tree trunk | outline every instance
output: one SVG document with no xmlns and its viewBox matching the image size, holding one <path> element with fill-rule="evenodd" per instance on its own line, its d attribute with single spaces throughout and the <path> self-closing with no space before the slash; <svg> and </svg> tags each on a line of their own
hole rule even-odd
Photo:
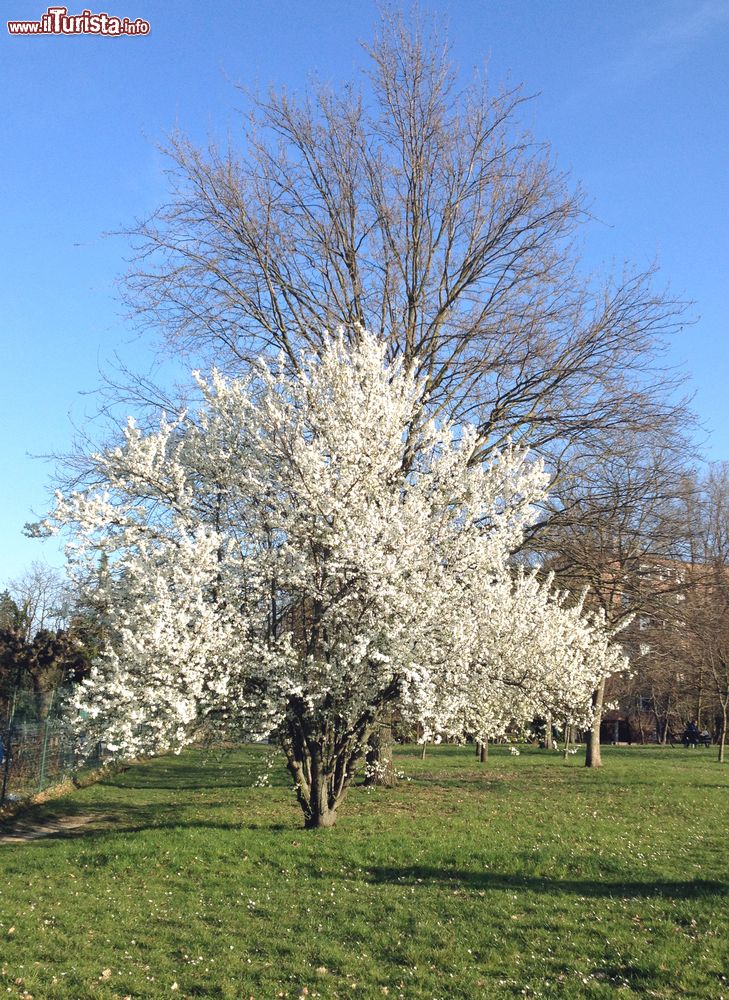
<svg viewBox="0 0 729 1000">
<path fill-rule="evenodd" d="M 722 724 L 719 745 L 718 762 L 723 763 L 725 762 L 725 752 L 726 736 L 728 708 L 727 703 L 722 704 Z"/>
<path fill-rule="evenodd" d="M 304 824 L 306 829 L 328 828 L 335 825 L 338 807 L 344 799 L 352 780 L 357 759 L 360 755 L 359 743 L 355 740 L 343 741 L 334 752 L 323 753 L 321 742 L 303 738 L 300 728 L 293 724 L 289 730 L 289 738 L 281 742 L 287 758 L 287 768 L 294 778 L 297 798 L 304 815 Z"/>
<path fill-rule="evenodd" d="M 480 763 L 486 763 L 488 759 L 488 740 L 482 741 L 484 742 L 479 741 L 478 746 L 478 754 Z"/>
<path fill-rule="evenodd" d="M 329 721 L 308 714 L 306 705 L 300 700 L 292 700 L 289 718 L 279 731 L 279 739 L 287 760 L 287 766 L 294 779 L 297 798 L 304 814 L 306 829 L 328 828 L 335 825 L 338 807 L 344 799 L 352 782 L 357 764 L 367 746 L 384 755 L 392 772 L 392 753 L 391 714 L 385 716 L 384 723 L 380 714 L 397 692 L 397 684 L 394 680 L 392 684 L 380 697 L 380 704 L 367 710 L 349 729 L 339 729 Z M 369 738 L 375 733 L 377 741 L 373 748 Z"/>
<path fill-rule="evenodd" d="M 604 677 L 592 695 L 593 719 L 591 729 L 587 732 L 585 766 L 591 768 L 597 768 L 602 766 L 600 742 L 600 731 L 604 699 L 605 685 Z"/>
<path fill-rule="evenodd" d="M 11 755 L 13 751 L 12 744 L 12 727 L 7 732 L 0 737 L 3 756 L 2 768 L 3 766 L 2 782 L 0 788 L 0 807 L 5 803 L 11 760 Z"/>
<path fill-rule="evenodd" d="M 545 725 L 545 749 L 549 750 L 553 750 L 554 746 L 552 727 L 553 725 L 551 712 L 546 716 Z"/>
<path fill-rule="evenodd" d="M 340 799 L 333 800 L 328 787 L 327 775 L 323 774 L 316 776 L 312 773 L 312 788 L 308 815 L 305 815 L 305 829 L 313 829 L 334 827 L 336 820 L 336 809 Z"/>
<path fill-rule="evenodd" d="M 368 742 L 368 748 L 365 755 L 366 767 L 365 785 L 370 786 L 393 787 L 396 782 L 396 778 L 392 756 L 393 739 L 392 734 L 392 717 L 390 716 L 374 727 Z"/>
<path fill-rule="evenodd" d="M 695 714 L 697 725 L 700 731 L 702 728 L 703 693 L 703 686 L 701 682 L 701 678 L 699 678 L 698 690 L 697 693 Z"/>
</svg>

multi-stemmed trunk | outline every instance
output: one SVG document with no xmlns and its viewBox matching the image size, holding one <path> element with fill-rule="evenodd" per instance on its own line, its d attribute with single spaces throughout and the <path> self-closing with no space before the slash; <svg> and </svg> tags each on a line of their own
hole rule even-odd
<svg viewBox="0 0 729 1000">
<path fill-rule="evenodd" d="M 399 692 L 399 682 L 395 677 L 362 713 L 360 717 L 347 724 L 327 699 L 319 712 L 312 712 L 300 698 L 290 702 L 288 718 L 279 731 L 280 744 L 286 756 L 288 769 L 294 779 L 297 798 L 304 814 L 305 828 L 311 829 L 335 826 L 338 809 L 345 797 L 354 777 L 356 766 L 366 749 L 368 741 L 374 730 L 391 720 L 391 706 Z"/>
<path fill-rule="evenodd" d="M 603 678 L 593 693 L 592 697 L 593 719 L 591 727 L 587 734 L 585 766 L 593 768 L 602 767 L 600 740 L 600 732 L 603 710 L 605 687 L 605 678 Z"/>
<path fill-rule="evenodd" d="M 294 746 L 294 741 L 284 740 L 284 750 L 287 756 L 287 766 L 294 779 L 297 798 L 304 814 L 304 822 L 307 829 L 331 827 L 335 825 L 338 809 L 345 797 L 354 775 L 355 766 L 362 752 L 362 746 L 349 741 L 325 753 L 321 741 L 309 739 Z"/>
</svg>

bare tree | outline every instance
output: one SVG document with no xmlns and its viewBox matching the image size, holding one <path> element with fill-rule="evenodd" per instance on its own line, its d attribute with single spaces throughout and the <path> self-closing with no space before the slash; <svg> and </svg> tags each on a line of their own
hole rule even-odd
<svg viewBox="0 0 729 1000">
<path fill-rule="evenodd" d="M 656 365 L 667 335 L 676 329 L 683 307 L 652 288 L 652 271 L 626 273 L 616 280 L 597 281 L 581 273 L 574 235 L 587 216 L 581 195 L 555 165 L 549 149 L 522 129 L 518 118 L 526 97 L 518 90 L 492 91 L 480 78 L 461 90 L 443 38 L 397 16 L 385 19 L 382 31 L 369 48 L 369 98 L 354 84 L 337 90 L 320 84 L 299 99 L 282 90 L 250 98 L 250 115 L 237 147 L 201 149 L 179 134 L 166 147 L 171 162 L 169 202 L 133 230 L 138 253 L 126 285 L 128 300 L 141 322 L 165 333 L 169 347 L 232 372 L 244 371 L 259 354 L 280 353 L 295 367 L 302 350 L 318 351 L 325 331 L 344 326 L 356 338 L 358 325 L 378 332 L 389 342 L 391 355 L 415 361 L 427 381 L 427 411 L 477 423 L 485 449 L 514 437 L 546 456 L 556 477 L 572 449 L 598 448 L 604 434 L 672 424 L 679 409 L 674 392 L 678 379 Z"/>
<path fill-rule="evenodd" d="M 67 581 L 62 573 L 41 562 L 34 561 L 28 570 L 8 583 L 8 593 L 22 613 L 23 627 L 26 639 L 30 639 L 41 630 L 54 631 L 63 627 L 67 623 L 70 596 Z"/>
<path fill-rule="evenodd" d="M 7 723 L 20 696 L 25 699 L 24 711 L 40 721 L 47 716 L 58 689 L 65 684 L 75 683 L 85 675 L 93 651 L 92 642 L 95 626 L 87 609 L 78 607 L 68 582 L 61 573 L 43 563 L 34 562 L 26 572 L 9 583 L 8 589 L 0 595 L 0 712 Z"/>
<path fill-rule="evenodd" d="M 602 612 L 609 627 L 619 632 L 625 647 L 638 653 L 645 640 L 643 628 L 654 619 L 664 620 L 665 610 L 686 585 L 675 567 L 682 550 L 682 532 L 678 529 L 676 497 L 682 478 L 681 456 L 654 435 L 619 435 L 594 462 L 576 462 L 560 488 L 561 507 L 551 512 L 543 531 L 537 538 L 537 549 L 547 554 L 547 565 L 572 592 L 587 590 L 589 601 Z M 587 737 L 586 767 L 601 767 L 600 731 L 608 677 L 604 677 L 593 694 L 594 722 Z"/>
<path fill-rule="evenodd" d="M 705 475 L 699 477 L 690 502 L 684 509 L 684 536 L 687 556 L 682 566 L 685 588 L 682 600 L 677 603 L 664 634 L 663 656 L 673 672 L 680 677 L 697 698 L 697 709 L 714 714 L 719 744 L 718 760 L 725 762 L 726 731 L 729 712 L 729 465 L 722 463 L 712 466 Z"/>
</svg>

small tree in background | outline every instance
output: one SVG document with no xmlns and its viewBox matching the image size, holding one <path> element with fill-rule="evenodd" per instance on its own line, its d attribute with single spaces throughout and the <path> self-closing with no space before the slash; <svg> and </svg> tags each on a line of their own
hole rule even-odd
<svg viewBox="0 0 729 1000">
<path fill-rule="evenodd" d="M 76 599 L 67 579 L 57 570 L 35 561 L 29 570 L 12 580 L 0 597 L 0 688 L 2 692 L 3 714 L 8 719 L 12 704 L 26 717 L 35 720 L 45 720 L 59 688 L 69 689 L 88 673 L 90 660 L 98 646 L 93 637 L 98 628 L 87 609 L 75 606 Z"/>
<path fill-rule="evenodd" d="M 675 595 L 682 590 L 681 574 L 674 571 L 684 549 L 675 498 L 681 487 L 684 459 L 673 451 L 673 442 L 641 435 L 636 437 L 622 436 L 604 454 L 596 455 L 592 461 L 577 461 L 562 485 L 560 505 L 534 543 L 562 585 L 576 592 L 585 591 L 588 606 L 599 608 L 610 628 L 623 632 L 623 642 L 637 648 L 646 640 L 639 629 L 648 617 L 660 621 L 675 606 Z M 601 767 L 600 730 L 608 676 L 603 676 L 592 695 L 593 715 L 587 736 L 586 767 Z"/>
<path fill-rule="evenodd" d="M 70 612 L 71 596 L 67 580 L 61 572 L 41 562 L 34 561 L 29 569 L 9 582 L 7 591 L 16 605 L 22 612 L 24 635 L 29 640 L 40 631 L 57 631 L 67 625 Z"/>
</svg>

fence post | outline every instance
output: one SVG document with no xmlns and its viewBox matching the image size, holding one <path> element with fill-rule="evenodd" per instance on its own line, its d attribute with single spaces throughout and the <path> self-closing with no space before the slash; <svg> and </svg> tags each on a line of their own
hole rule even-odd
<svg viewBox="0 0 729 1000">
<path fill-rule="evenodd" d="M 9 728 L 2 736 L 2 745 L 4 758 L 3 761 L 3 773 L 2 786 L 0 792 L 0 807 L 4 804 L 5 800 L 9 774 L 11 746 L 11 731 Z"/>
<path fill-rule="evenodd" d="M 55 696 L 55 689 L 52 693 L 44 723 L 44 728 L 42 749 L 39 774 L 39 779 L 38 792 L 43 791 L 45 777 L 48 747 L 49 737 L 49 723 L 51 718 L 53 703 Z"/>
<path fill-rule="evenodd" d="M 16 684 L 8 717 L 7 731 L 3 740 L 4 762 L 2 788 L 0 792 L 0 806 L 4 804 L 6 796 L 9 774 L 11 758 L 13 729 L 18 689 L 18 685 Z"/>
</svg>

